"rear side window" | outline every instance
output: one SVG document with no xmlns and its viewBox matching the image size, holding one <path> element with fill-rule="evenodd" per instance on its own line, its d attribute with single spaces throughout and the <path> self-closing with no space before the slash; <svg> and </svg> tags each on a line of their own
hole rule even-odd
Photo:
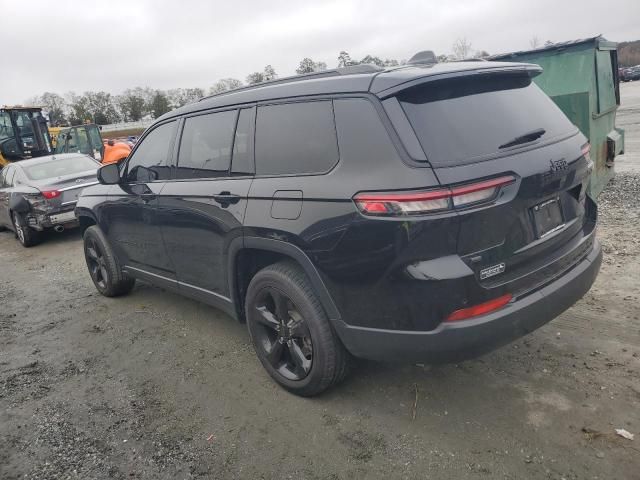
<svg viewBox="0 0 640 480">
<path fill-rule="evenodd" d="M 15 167 L 7 166 L 2 171 L 0 179 L 2 182 L 0 186 L 2 188 L 9 188 L 13 186 L 12 181 L 13 183 L 13 178 L 15 174 Z"/>
<path fill-rule="evenodd" d="M 231 149 L 237 113 L 236 109 L 232 110 L 186 118 L 180 145 L 177 168 L 177 178 L 210 178 L 228 175 L 231 157 Z"/>
<path fill-rule="evenodd" d="M 435 167 L 445 167 L 477 162 L 505 150 L 504 145 L 523 135 L 542 129 L 546 132 L 539 138 L 543 141 L 572 132 L 576 129 L 549 97 L 545 94 L 526 75 L 476 75 L 478 76 L 437 81 L 409 89 L 401 93 L 398 98 L 426 154 L 428 161 Z"/>
<path fill-rule="evenodd" d="M 338 162 L 338 150 L 332 105 L 331 101 L 315 101 L 264 106 L 259 107 L 257 112 L 255 145 L 256 175 L 277 175 L 322 173 L 331 169 Z"/>
</svg>

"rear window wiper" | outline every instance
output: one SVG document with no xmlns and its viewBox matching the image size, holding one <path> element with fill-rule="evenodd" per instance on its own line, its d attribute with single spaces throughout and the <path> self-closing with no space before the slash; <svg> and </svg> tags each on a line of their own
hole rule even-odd
<svg viewBox="0 0 640 480">
<path fill-rule="evenodd" d="M 537 129 L 517 137 L 510 141 L 499 146 L 499 149 L 507 148 L 526 143 L 533 141 L 539 138 L 545 134 L 546 130 L 542 128 Z"/>
</svg>

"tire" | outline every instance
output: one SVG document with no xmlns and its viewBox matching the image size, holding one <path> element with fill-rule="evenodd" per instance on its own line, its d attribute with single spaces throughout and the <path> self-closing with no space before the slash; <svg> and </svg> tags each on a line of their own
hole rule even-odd
<svg viewBox="0 0 640 480">
<path fill-rule="evenodd" d="M 25 223 L 21 215 L 15 212 L 11 213 L 16 237 L 22 246 L 28 248 L 36 245 L 41 242 L 42 237 L 42 233 L 31 228 Z"/>
<path fill-rule="evenodd" d="M 347 373 L 350 357 L 334 331 L 307 277 L 300 267 L 290 262 L 280 262 L 261 269 L 250 282 L 245 300 L 245 310 L 249 334 L 259 360 L 274 380 L 288 391 L 301 396 L 315 396 L 343 380 Z"/>
<path fill-rule="evenodd" d="M 97 290 L 103 295 L 107 297 L 114 297 L 128 294 L 133 288 L 135 284 L 135 279 L 130 277 L 123 273 L 110 245 L 108 241 L 99 227 L 94 225 L 86 229 L 83 237 L 85 258 L 91 278 Z"/>
</svg>

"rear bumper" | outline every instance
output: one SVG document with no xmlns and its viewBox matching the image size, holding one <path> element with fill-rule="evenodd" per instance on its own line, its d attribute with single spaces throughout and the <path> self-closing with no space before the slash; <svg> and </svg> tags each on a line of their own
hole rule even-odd
<svg viewBox="0 0 640 480">
<path fill-rule="evenodd" d="M 59 225 L 69 229 L 79 225 L 77 218 L 75 216 L 74 211 L 72 208 L 71 210 L 51 212 L 44 213 L 34 212 L 29 213 L 26 218 L 26 222 L 32 229 L 41 230 L 54 227 Z"/>
<path fill-rule="evenodd" d="M 594 241 L 593 247 L 587 256 L 562 276 L 535 292 L 511 303 L 497 311 L 471 320 L 442 324 L 432 331 L 409 331 L 389 330 L 350 326 L 339 320 L 333 322 L 338 334 L 346 348 L 356 357 L 374 360 L 395 361 L 424 361 L 432 363 L 454 362 L 476 357 L 529 333 L 552 320 L 579 300 L 591 287 L 598 273 L 602 259 L 602 252 L 599 242 Z"/>
</svg>

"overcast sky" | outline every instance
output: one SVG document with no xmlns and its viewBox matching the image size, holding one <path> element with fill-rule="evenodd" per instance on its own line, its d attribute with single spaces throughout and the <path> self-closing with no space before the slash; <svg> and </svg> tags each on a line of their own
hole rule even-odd
<svg viewBox="0 0 640 480">
<path fill-rule="evenodd" d="M 197 86 L 207 88 L 220 78 L 235 77 L 244 80 L 248 74 L 271 64 L 280 76 L 292 75 L 303 56 L 326 62 L 329 67 L 336 66 L 339 50 L 347 50 L 354 60 L 370 54 L 383 58 L 406 59 L 420 49 L 432 49 L 438 54 L 450 53 L 456 37 L 466 37 L 475 49 L 496 53 L 525 49 L 534 35 L 541 40 L 561 41 L 603 34 L 607 39 L 620 41 L 640 39 L 640 0 L 621 0 L 611 3 L 601 0 L 540 0 L 533 2 L 501 0 L 414 1 L 394 0 L 291 1 L 275 0 L 260 1 L 136 0 L 78 1 L 0 0 L 2 60 L 0 79 L 0 104 L 20 103 L 45 91 L 61 93 L 104 90 L 116 94 L 129 87 L 144 86 L 162 89 Z"/>
</svg>

